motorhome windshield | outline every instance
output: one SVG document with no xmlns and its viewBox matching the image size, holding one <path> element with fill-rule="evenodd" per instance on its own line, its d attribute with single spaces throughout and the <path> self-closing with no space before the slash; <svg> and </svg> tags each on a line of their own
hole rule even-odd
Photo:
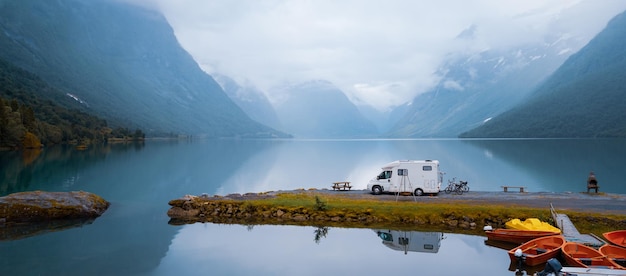
<svg viewBox="0 0 626 276">
<path fill-rule="evenodd" d="M 390 179 L 392 174 L 392 171 L 384 171 L 380 173 L 377 177 L 379 179 Z"/>
</svg>

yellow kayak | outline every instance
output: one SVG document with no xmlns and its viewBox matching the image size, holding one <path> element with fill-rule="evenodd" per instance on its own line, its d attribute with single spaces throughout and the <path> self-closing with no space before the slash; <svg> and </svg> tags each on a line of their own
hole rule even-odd
<svg viewBox="0 0 626 276">
<path fill-rule="evenodd" d="M 525 230 L 540 231 L 548 231 L 557 233 L 561 233 L 561 230 L 558 228 L 553 226 L 546 222 L 543 222 L 536 218 L 529 218 L 523 221 L 519 219 L 513 219 L 505 223 L 505 227 L 511 229 Z"/>
</svg>

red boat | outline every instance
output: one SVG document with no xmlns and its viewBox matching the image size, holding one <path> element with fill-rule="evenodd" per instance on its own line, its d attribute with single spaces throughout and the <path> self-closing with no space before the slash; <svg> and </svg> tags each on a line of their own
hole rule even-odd
<svg viewBox="0 0 626 276">
<path fill-rule="evenodd" d="M 620 266 L 601 253 L 601 252 L 593 248 L 579 243 L 571 242 L 566 242 L 562 248 L 563 257 L 567 263 L 567 264 L 571 266 L 589 268 L 598 267 L 614 269 L 620 269 Z"/>
<path fill-rule="evenodd" d="M 605 256 L 611 260 L 619 266 L 620 266 L 620 269 L 626 269 L 626 248 L 608 244 L 605 244 L 599 248 L 599 251 Z"/>
<path fill-rule="evenodd" d="M 618 246 L 626 248 L 626 230 L 619 230 L 615 231 L 603 233 L 603 236 L 611 243 Z"/>
<path fill-rule="evenodd" d="M 509 256 L 512 262 L 516 262 L 517 260 L 516 251 L 519 251 L 518 254 L 522 254 L 525 258 L 524 263 L 528 266 L 532 267 L 546 263 L 550 258 L 554 258 L 558 256 L 561 250 L 561 248 L 566 242 L 562 235 L 552 235 L 533 239 L 523 244 L 508 251 Z"/>
<path fill-rule="evenodd" d="M 484 232 L 489 240 L 497 241 L 501 241 L 513 243 L 518 244 L 522 244 L 531 240 L 542 237 L 555 235 L 559 235 L 559 233 L 548 231 L 521 230 L 515 229 L 503 229 L 499 229 L 487 230 Z"/>
</svg>

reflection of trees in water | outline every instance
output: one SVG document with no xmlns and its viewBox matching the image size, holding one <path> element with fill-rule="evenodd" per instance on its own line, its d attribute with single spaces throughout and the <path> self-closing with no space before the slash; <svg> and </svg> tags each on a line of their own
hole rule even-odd
<svg viewBox="0 0 626 276">
<path fill-rule="evenodd" d="M 95 145 L 91 146 L 84 150 L 77 150 L 74 146 L 62 145 L 45 148 L 42 150 L 32 150 L 5 152 L 0 153 L 0 196 L 23 191 L 29 190 L 32 184 L 44 186 L 46 187 L 33 187 L 38 189 L 47 188 L 54 188 L 49 185 L 59 185 L 63 188 L 69 189 L 73 180 L 77 178 L 80 172 L 96 163 L 105 161 L 108 154 L 112 152 L 123 152 L 131 150 L 136 151 L 140 150 L 144 147 L 144 143 L 130 143 L 126 144 L 115 144 Z"/>
<path fill-rule="evenodd" d="M 26 165 L 33 163 L 41 153 L 42 150 L 40 148 L 37 148 L 33 149 L 27 149 L 22 151 L 22 154 L 23 164 Z"/>
<path fill-rule="evenodd" d="M 20 152 L 16 151 L 10 152 L 2 152 L 0 155 L 0 196 L 1 196 L 18 191 L 25 190 L 30 182 L 32 163 L 24 164 Z"/>
<path fill-rule="evenodd" d="M 321 238 L 325 238 L 327 236 L 329 229 L 328 227 L 322 226 L 318 226 L 314 231 L 315 235 L 314 239 L 317 244 L 319 244 L 321 240 Z"/>
</svg>

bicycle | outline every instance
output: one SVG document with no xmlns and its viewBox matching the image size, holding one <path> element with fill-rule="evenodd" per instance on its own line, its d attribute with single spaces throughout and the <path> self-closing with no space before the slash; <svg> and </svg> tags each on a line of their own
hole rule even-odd
<svg viewBox="0 0 626 276">
<path fill-rule="evenodd" d="M 455 176 L 452 180 L 448 180 L 448 185 L 444 190 L 446 194 L 448 194 L 454 191 L 455 193 L 457 190 L 457 186 L 459 185 L 455 182 L 456 178 Z"/>
<path fill-rule="evenodd" d="M 468 183 L 469 182 L 465 181 L 460 180 L 460 184 L 459 184 L 461 189 L 466 193 L 469 192 L 470 188 L 469 189 Z"/>
<path fill-rule="evenodd" d="M 449 183 L 447 187 L 444 189 L 445 193 L 450 194 L 448 193 L 454 192 L 457 194 L 461 195 L 465 192 L 469 192 L 469 188 L 468 183 L 469 182 L 460 180 L 458 184 L 456 181 L 456 177 L 455 176 L 452 180 L 448 180 Z"/>
</svg>

